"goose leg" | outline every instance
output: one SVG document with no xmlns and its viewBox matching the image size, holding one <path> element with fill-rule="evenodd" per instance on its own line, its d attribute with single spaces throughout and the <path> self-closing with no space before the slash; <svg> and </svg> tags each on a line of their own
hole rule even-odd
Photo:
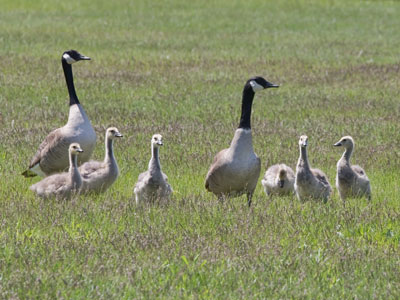
<svg viewBox="0 0 400 300">
<path fill-rule="evenodd" d="M 253 193 L 247 193 L 247 202 L 249 208 L 251 206 Z"/>
</svg>

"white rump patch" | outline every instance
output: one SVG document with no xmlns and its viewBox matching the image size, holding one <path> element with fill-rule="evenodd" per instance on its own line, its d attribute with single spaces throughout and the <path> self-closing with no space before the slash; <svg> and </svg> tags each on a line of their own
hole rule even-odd
<svg viewBox="0 0 400 300">
<path fill-rule="evenodd" d="M 64 55 L 63 53 L 63 58 L 65 59 L 68 64 L 72 64 L 76 62 L 76 60 L 71 57 L 71 56 L 66 53 Z"/>
<path fill-rule="evenodd" d="M 35 165 L 31 168 L 30 167 L 30 171 L 34 172 L 36 174 L 41 177 L 46 177 L 46 175 L 41 169 L 39 163 Z"/>
<path fill-rule="evenodd" d="M 252 80 L 250 81 L 250 85 L 251 85 L 254 92 L 256 92 L 264 89 L 264 87 L 258 84 L 256 81 Z"/>
</svg>

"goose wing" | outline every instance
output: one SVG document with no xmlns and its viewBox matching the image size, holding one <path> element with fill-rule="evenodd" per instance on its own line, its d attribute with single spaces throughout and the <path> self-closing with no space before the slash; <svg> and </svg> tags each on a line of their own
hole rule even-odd
<svg viewBox="0 0 400 300">
<path fill-rule="evenodd" d="M 212 191 L 210 189 L 210 182 L 211 184 L 216 180 L 215 177 L 217 177 L 222 171 L 222 174 L 225 167 L 226 167 L 224 159 L 224 156 L 225 152 L 229 149 L 224 149 L 219 152 L 214 158 L 214 160 L 207 174 L 205 183 L 205 187 L 208 191 Z"/>
<path fill-rule="evenodd" d="M 68 149 L 68 143 L 65 139 L 61 132 L 61 128 L 59 128 L 54 130 L 48 134 L 44 141 L 40 144 L 38 149 L 36 153 L 32 159 L 26 171 L 22 173 L 25 177 L 29 177 L 36 176 L 36 174 L 30 170 L 42 162 L 42 160 L 49 156 L 57 156 L 57 152 L 62 148 Z"/>
</svg>

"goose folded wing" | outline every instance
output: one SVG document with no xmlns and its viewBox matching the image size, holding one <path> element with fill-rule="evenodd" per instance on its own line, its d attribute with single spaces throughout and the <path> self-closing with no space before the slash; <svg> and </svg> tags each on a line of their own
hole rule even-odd
<svg viewBox="0 0 400 300">
<path fill-rule="evenodd" d="M 45 139 L 40 145 L 36 153 L 32 159 L 29 168 L 31 168 L 38 164 L 46 154 L 51 153 L 62 143 L 63 138 L 61 134 L 60 133 L 60 129 L 56 129 L 49 133 Z"/>
<path fill-rule="evenodd" d="M 214 160 L 207 174 L 205 183 L 205 187 L 208 191 L 209 190 L 210 182 L 213 182 L 213 185 L 217 185 L 218 178 L 217 180 L 218 174 L 223 174 L 226 167 L 224 156 L 225 152 L 229 149 L 224 149 L 219 152 L 214 158 Z"/>
</svg>

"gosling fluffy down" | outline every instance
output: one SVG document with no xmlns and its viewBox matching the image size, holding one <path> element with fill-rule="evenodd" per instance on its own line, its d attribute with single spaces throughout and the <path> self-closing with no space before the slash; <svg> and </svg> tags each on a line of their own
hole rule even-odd
<svg viewBox="0 0 400 300">
<path fill-rule="evenodd" d="M 261 182 L 264 188 L 265 193 L 268 195 L 277 195 L 281 196 L 293 194 L 294 192 L 295 173 L 290 167 L 284 164 L 277 164 L 268 168 Z"/>
<path fill-rule="evenodd" d="M 59 198 L 65 199 L 70 198 L 79 193 L 82 186 L 82 179 L 80 174 L 78 170 L 77 162 L 77 158 L 78 154 L 82 153 L 83 151 L 78 143 L 72 143 L 69 147 L 69 161 L 70 163 L 69 172 L 66 172 L 52 175 L 45 178 L 30 187 L 30 191 L 31 190 L 36 193 L 39 197 L 46 198 L 54 197 Z"/>
<path fill-rule="evenodd" d="M 104 161 L 90 161 L 85 163 L 81 166 L 79 168 L 83 181 L 82 192 L 88 192 L 101 193 L 105 191 L 115 182 L 119 175 L 119 169 L 114 155 L 113 146 L 113 142 L 115 138 L 119 138 L 123 136 L 116 127 L 111 127 L 106 130 L 105 141 L 105 156 Z"/>
<path fill-rule="evenodd" d="M 337 167 L 336 186 L 339 192 L 340 198 L 344 200 L 349 197 L 361 197 L 365 196 L 369 201 L 371 198 L 371 188 L 369 178 L 368 178 L 364 169 L 357 165 L 351 165 L 350 160 L 352 153 L 354 149 L 354 139 L 350 136 L 345 136 L 340 139 L 334 146 L 339 147 L 343 146 L 345 150 L 342 156 L 337 163 Z"/>
<path fill-rule="evenodd" d="M 163 173 L 161 169 L 161 165 L 159 159 L 159 149 L 163 144 L 163 137 L 159 134 L 154 134 L 151 140 L 151 148 L 152 156 L 149 162 L 148 170 L 144 172 L 139 175 L 138 180 L 134 188 L 134 192 L 137 205 L 138 204 L 144 201 L 151 202 L 158 200 L 165 200 L 169 198 L 173 191 L 170 185 L 169 185 L 167 176 Z"/>
<path fill-rule="evenodd" d="M 308 144 L 308 136 L 302 135 L 299 140 L 300 156 L 296 167 L 296 171 L 295 188 L 296 194 L 299 200 L 304 201 L 310 199 L 320 199 L 326 203 L 331 194 L 332 190 L 331 186 L 325 173 L 318 169 L 311 169 L 308 161 L 307 152 L 306 148 Z"/>
</svg>

